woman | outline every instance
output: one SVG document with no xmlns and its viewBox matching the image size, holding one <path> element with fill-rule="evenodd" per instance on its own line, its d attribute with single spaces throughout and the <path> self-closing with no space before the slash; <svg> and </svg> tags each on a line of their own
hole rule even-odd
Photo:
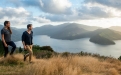
<svg viewBox="0 0 121 75">
<path fill-rule="evenodd" d="M 8 54 L 8 45 L 12 46 L 12 51 L 11 49 L 10 55 L 13 55 L 14 51 L 15 51 L 16 47 L 15 43 L 12 41 L 11 42 L 11 37 L 12 31 L 10 27 L 10 21 L 5 21 L 4 23 L 4 27 L 1 31 L 1 37 L 4 49 L 5 52 L 4 55 L 5 58 Z"/>
</svg>

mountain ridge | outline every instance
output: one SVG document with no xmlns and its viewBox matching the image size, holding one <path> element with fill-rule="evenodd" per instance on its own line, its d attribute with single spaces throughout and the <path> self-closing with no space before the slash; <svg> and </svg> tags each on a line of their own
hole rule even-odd
<svg viewBox="0 0 121 75">
<path fill-rule="evenodd" d="M 107 38 L 107 40 L 111 42 L 111 41 L 114 42 L 113 40 L 121 40 L 121 32 L 113 30 L 113 29 L 108 28 L 104 28 L 93 26 L 89 26 L 81 24 L 73 23 L 63 23 L 65 24 L 61 24 L 56 26 L 50 25 L 46 25 L 39 27 L 33 28 L 34 35 L 47 35 L 51 37 L 52 38 L 66 40 L 72 40 L 84 38 L 88 38 L 92 39 L 93 36 L 93 38 L 95 37 L 96 39 L 96 35 L 98 39 L 99 37 L 101 40 L 105 38 L 105 41 Z M 21 40 L 21 37 L 22 33 L 27 29 L 19 29 L 11 27 L 13 32 L 12 39 L 13 41 L 17 41 Z M 0 29 L 4 28 L 2 27 L 4 26 L 0 25 Z M 91 42 L 93 42 L 92 40 Z M 100 36 L 97 36 L 98 35 Z M 94 42 L 95 44 L 95 41 Z"/>
</svg>

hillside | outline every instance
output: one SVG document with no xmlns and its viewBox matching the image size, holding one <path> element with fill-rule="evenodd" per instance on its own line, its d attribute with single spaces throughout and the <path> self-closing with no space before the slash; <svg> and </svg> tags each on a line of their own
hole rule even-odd
<svg viewBox="0 0 121 75">
<path fill-rule="evenodd" d="M 82 28 L 88 31 L 93 31 L 99 29 L 103 29 L 100 27 L 94 26 L 90 26 L 81 24 L 75 23 L 66 23 L 61 25 L 72 26 L 70 25 L 76 26 L 80 28 Z"/>
<path fill-rule="evenodd" d="M 34 30 L 33 30 L 35 34 L 33 35 L 47 35 L 51 37 L 52 38 L 59 39 L 63 39 L 70 40 L 77 39 L 77 35 L 78 36 L 87 32 L 97 30 L 95 29 L 100 29 L 100 27 L 92 26 L 88 26 L 80 24 L 72 23 L 66 23 L 59 25 L 55 26 L 51 25 L 47 25 L 40 27 L 34 28 Z"/>
<path fill-rule="evenodd" d="M 0 57 L 0 75 L 121 75 L 121 57 L 119 60 L 111 57 L 100 56 L 99 54 L 93 54 L 85 52 L 75 53 L 70 53 L 66 52 L 62 53 L 57 53 L 50 50 L 52 50 L 51 47 L 48 46 L 44 47 L 34 46 L 33 49 L 34 52 L 33 63 L 29 63 L 28 60 L 24 62 L 23 59 L 24 52 L 20 53 L 20 55 L 17 51 L 14 55 L 14 58 L 10 56 L 9 56 L 6 58 Z"/>
<path fill-rule="evenodd" d="M 109 29 L 99 29 L 97 30 L 96 30 L 90 33 L 91 36 L 89 37 L 91 37 L 90 40 L 92 42 L 105 45 L 115 44 L 113 40 L 121 40 L 121 32 L 116 31 Z"/>
<path fill-rule="evenodd" d="M 97 44 L 106 45 L 114 45 L 115 43 L 115 42 L 102 36 L 98 34 L 90 38 L 90 42 L 93 42 Z"/>
<path fill-rule="evenodd" d="M 101 36 L 111 40 L 121 40 L 121 32 L 116 31 L 109 29 L 100 29 L 96 30 L 90 33 L 91 36 L 94 36 L 98 34 Z"/>
<path fill-rule="evenodd" d="M 114 40 L 121 40 L 121 32 L 115 31 L 116 30 L 107 29 L 103 29 L 99 27 L 92 26 L 88 26 L 74 23 L 64 23 L 66 24 L 62 24 L 57 26 L 50 25 L 46 25 L 41 27 L 34 28 L 34 30 L 33 30 L 36 36 L 37 35 L 47 35 L 51 37 L 51 38 L 60 39 L 67 40 L 71 40 L 85 38 L 90 38 L 94 36 L 99 34 L 100 36 L 108 39 L 113 41 Z"/>
<path fill-rule="evenodd" d="M 60 30 L 51 36 L 51 38 L 62 39 L 73 40 L 73 36 L 74 37 L 81 34 L 88 32 L 88 31 L 82 28 L 77 27 L 79 26 L 70 25 L 69 26 L 65 26 L 62 30 Z"/>
<path fill-rule="evenodd" d="M 15 57 L 14 58 L 8 57 L 6 59 L 0 58 L 0 75 L 121 75 L 121 62 L 119 60 L 111 58 L 100 58 L 89 56 L 77 56 L 79 55 L 73 56 L 75 55 L 66 57 L 57 56 L 59 57 L 55 56 L 54 57 L 47 59 L 35 59 L 34 57 L 34 63 L 31 63 L 31 64 L 28 62 L 23 62 L 23 55 L 21 54 L 17 54 L 13 56 Z"/>
</svg>

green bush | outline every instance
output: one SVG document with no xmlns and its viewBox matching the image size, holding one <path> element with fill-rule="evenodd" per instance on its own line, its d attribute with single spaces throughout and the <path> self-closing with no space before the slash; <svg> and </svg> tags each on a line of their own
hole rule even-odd
<svg viewBox="0 0 121 75">
<path fill-rule="evenodd" d="M 4 52 L 4 48 L 2 44 L 2 41 L 0 39 L 0 56 L 3 56 Z"/>
<path fill-rule="evenodd" d="M 40 47 L 39 45 L 34 45 L 33 48 L 33 53 L 36 58 L 49 58 L 53 56 L 54 52 L 54 50 L 49 46 L 44 46 Z"/>
<path fill-rule="evenodd" d="M 44 50 L 52 52 L 54 52 L 54 50 L 49 46 L 44 46 L 40 47 L 40 50 Z"/>
<path fill-rule="evenodd" d="M 117 59 L 121 61 L 121 56 Z"/>
<path fill-rule="evenodd" d="M 33 45 L 33 49 L 40 50 L 40 46 L 38 45 Z"/>
<path fill-rule="evenodd" d="M 55 54 L 52 52 L 48 51 L 44 51 L 40 50 L 42 51 L 34 52 L 34 56 L 36 56 L 36 58 L 50 58 Z"/>
<path fill-rule="evenodd" d="M 19 49 L 19 53 L 22 53 L 23 50 L 20 46 Z"/>
<path fill-rule="evenodd" d="M 60 55 L 63 57 L 67 57 L 72 55 L 72 54 L 68 52 L 64 52 Z"/>
</svg>

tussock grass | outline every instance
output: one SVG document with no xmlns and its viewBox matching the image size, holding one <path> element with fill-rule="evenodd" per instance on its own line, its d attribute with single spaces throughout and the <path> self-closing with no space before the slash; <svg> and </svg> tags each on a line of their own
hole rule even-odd
<svg viewBox="0 0 121 75">
<path fill-rule="evenodd" d="M 99 58 L 88 56 L 77 56 L 79 55 L 64 57 L 60 55 L 56 56 L 51 57 L 53 58 L 45 59 L 35 59 L 34 57 L 34 63 L 23 62 L 23 56 L 22 54 L 18 54 L 14 56 L 16 58 L 12 58 L 10 57 L 6 59 L 0 59 L 0 75 L 121 75 L 121 62 L 119 60 L 115 59 L 110 59 L 110 58 L 103 60 Z M 10 61 L 14 61 L 15 66 L 10 66 Z M 8 66 L 4 65 L 5 63 L 9 64 Z M 21 66 L 20 62 L 24 64 Z"/>
<path fill-rule="evenodd" d="M 13 66 L 12 65 L 14 66 L 15 65 L 20 65 L 25 63 L 21 60 L 23 60 L 23 55 L 19 54 L 12 56 L 8 55 L 6 58 L 2 57 L 0 61 L 0 65 L 7 65 L 5 66 L 9 65 Z"/>
</svg>

